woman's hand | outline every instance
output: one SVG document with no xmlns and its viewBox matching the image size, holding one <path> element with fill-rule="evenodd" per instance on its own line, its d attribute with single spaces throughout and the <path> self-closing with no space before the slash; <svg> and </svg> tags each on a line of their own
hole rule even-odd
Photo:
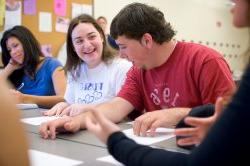
<svg viewBox="0 0 250 166">
<path fill-rule="evenodd" d="M 97 137 L 104 143 L 107 144 L 107 141 L 110 135 L 115 132 L 120 131 L 120 128 L 115 124 L 105 117 L 102 113 L 97 111 L 98 110 L 90 110 L 91 116 L 87 116 L 86 119 L 86 128 Z"/>
<path fill-rule="evenodd" d="M 69 107 L 69 104 L 65 102 L 62 102 L 58 103 L 49 110 L 48 111 L 44 111 L 43 114 L 43 115 L 48 116 L 54 116 L 54 115 L 58 116 L 65 115 L 63 114 L 62 114 L 67 107 Z"/>
<path fill-rule="evenodd" d="M 12 71 L 14 71 L 21 68 L 23 65 L 17 62 L 12 59 L 11 58 L 7 66 L 5 67 L 9 67 Z"/>
<path fill-rule="evenodd" d="M 184 121 L 185 121 L 185 123 L 193 127 L 184 128 L 180 128 L 175 130 L 175 135 L 180 136 L 184 136 L 184 138 L 179 139 L 177 143 L 177 144 L 181 146 L 194 145 L 199 145 L 205 137 L 210 129 L 211 127 L 222 113 L 225 106 L 228 102 L 229 101 L 228 99 L 224 99 L 221 97 L 217 99 L 215 106 L 215 112 L 213 116 L 206 118 L 186 117 Z"/>
</svg>

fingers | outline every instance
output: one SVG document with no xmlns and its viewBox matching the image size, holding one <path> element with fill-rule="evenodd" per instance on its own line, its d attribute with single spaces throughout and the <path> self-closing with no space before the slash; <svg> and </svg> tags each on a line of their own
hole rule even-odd
<svg viewBox="0 0 250 166">
<path fill-rule="evenodd" d="M 216 100 L 215 107 L 215 116 L 219 116 L 222 112 L 224 108 L 227 103 L 228 102 L 221 97 L 220 97 Z"/>
<path fill-rule="evenodd" d="M 134 124 L 133 125 L 133 130 L 135 135 L 140 136 L 145 136 L 147 135 L 147 131 L 151 128 L 152 124 L 156 121 L 155 120 L 153 117 L 147 116 L 141 115 L 143 116 L 141 116 L 136 119 L 135 120 Z M 155 129 L 154 128 L 150 130 L 153 130 L 149 132 L 151 132 L 151 134 L 152 136 Z"/>
<path fill-rule="evenodd" d="M 47 123 L 42 123 L 39 128 L 39 132 L 42 138 L 47 139 L 49 134 L 49 132 L 48 128 L 49 128 Z"/>
<path fill-rule="evenodd" d="M 73 133 L 79 131 L 80 129 L 80 124 L 82 123 L 77 120 L 79 119 L 74 119 L 70 121 L 69 121 L 64 124 L 64 129 L 65 127 L 66 131 L 73 132 Z"/>
<path fill-rule="evenodd" d="M 42 114 L 45 116 L 52 116 L 56 114 L 56 109 L 52 109 L 54 108 L 51 109 L 47 111 L 43 111 Z"/>
<path fill-rule="evenodd" d="M 199 134 L 197 128 L 180 128 L 182 129 L 177 129 L 175 130 L 175 134 L 176 136 L 180 136 L 185 137 L 180 139 L 177 142 L 178 145 L 183 146 L 191 145 L 200 143 L 200 139 L 201 140 L 198 134 Z"/>
<path fill-rule="evenodd" d="M 177 141 L 177 144 L 181 146 L 196 145 L 200 143 L 200 140 L 196 138 L 198 137 L 188 137 L 186 138 L 182 138 Z"/>
<path fill-rule="evenodd" d="M 41 111 L 42 115 L 44 116 L 48 116 L 48 112 L 50 111 Z"/>
<path fill-rule="evenodd" d="M 83 105 L 76 104 L 72 104 L 74 105 L 71 105 L 70 110 L 66 113 L 70 116 L 76 116 L 80 114 L 82 112 L 84 112 L 84 108 Z"/>
<path fill-rule="evenodd" d="M 178 128 L 180 129 L 176 129 L 174 133 L 175 133 L 176 136 L 192 136 L 197 134 L 197 128 Z"/>
<path fill-rule="evenodd" d="M 157 122 L 157 120 L 153 122 L 150 129 L 149 134 L 151 137 L 155 136 L 156 134 L 156 129 L 161 126 L 161 122 L 158 120 Z"/>
<path fill-rule="evenodd" d="M 42 138 L 47 139 L 49 138 L 54 139 L 56 138 L 56 129 L 65 126 L 63 125 L 72 120 L 68 117 L 64 117 L 66 118 L 61 118 L 51 121 L 44 123 L 41 124 L 39 128 L 39 132 Z"/>
<path fill-rule="evenodd" d="M 146 119 L 142 121 L 140 132 L 140 135 L 143 136 L 147 136 L 147 132 L 151 126 L 151 124 L 155 121 L 151 118 L 150 117 L 146 118 Z"/>
<path fill-rule="evenodd" d="M 70 115 L 71 109 L 73 107 L 69 106 L 67 107 L 62 110 L 61 111 L 60 113 L 59 111 L 57 115 L 59 116 Z"/>
<path fill-rule="evenodd" d="M 54 115 L 58 116 L 62 115 L 62 114 L 65 109 L 66 107 L 67 109 L 68 104 L 64 102 L 60 103 L 57 104 L 48 111 L 43 112 L 43 115 L 46 116 L 54 116 Z M 63 114 L 64 115 L 67 113 Z"/>
<path fill-rule="evenodd" d="M 184 120 L 185 123 L 189 125 L 194 127 L 199 126 L 201 126 L 205 124 L 209 123 L 210 118 L 200 118 L 190 117 L 186 117 Z"/>
<path fill-rule="evenodd" d="M 143 121 L 144 115 L 141 116 L 135 119 L 134 123 L 133 124 L 133 131 L 135 135 L 140 136 L 140 134 L 141 126 Z"/>
<path fill-rule="evenodd" d="M 92 110 L 89 115 L 91 115 L 86 117 L 86 127 L 87 127 L 89 131 L 93 132 L 102 142 L 107 143 L 107 140 L 108 138 L 111 134 L 120 130 L 120 128 L 115 124 L 108 119 L 100 112 L 96 110 Z"/>
</svg>

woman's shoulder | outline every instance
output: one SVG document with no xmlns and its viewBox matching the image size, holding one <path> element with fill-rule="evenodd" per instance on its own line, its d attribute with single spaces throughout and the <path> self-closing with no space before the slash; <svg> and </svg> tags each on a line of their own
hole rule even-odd
<svg viewBox="0 0 250 166">
<path fill-rule="evenodd" d="M 117 58 L 113 59 L 112 63 L 109 68 L 109 72 L 110 74 L 113 73 L 115 75 L 123 75 L 128 72 L 131 67 L 132 67 L 132 63 L 128 61 L 125 59 L 120 58 Z"/>
<path fill-rule="evenodd" d="M 45 57 L 43 61 L 43 63 L 39 70 L 46 70 L 48 72 L 53 73 L 55 70 L 56 69 L 59 67 L 63 67 L 60 62 L 56 59 L 52 57 Z"/>
<path fill-rule="evenodd" d="M 117 57 L 113 59 L 111 64 L 112 64 L 113 67 L 118 68 L 130 68 L 132 65 L 132 63 L 127 60 L 122 58 Z"/>
<path fill-rule="evenodd" d="M 54 57 L 45 57 L 45 59 L 44 60 L 50 63 L 57 63 L 61 64 L 59 60 Z"/>
<path fill-rule="evenodd" d="M 53 57 L 46 57 L 44 60 L 44 64 L 48 66 L 62 66 L 62 63 L 61 65 L 60 61 Z"/>
</svg>

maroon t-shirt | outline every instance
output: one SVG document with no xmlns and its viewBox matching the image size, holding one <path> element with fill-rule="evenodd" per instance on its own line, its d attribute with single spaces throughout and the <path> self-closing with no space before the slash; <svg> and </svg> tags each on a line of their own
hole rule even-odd
<svg viewBox="0 0 250 166">
<path fill-rule="evenodd" d="M 176 107 L 192 107 L 209 103 L 215 103 L 217 97 L 226 95 L 232 91 L 235 87 L 230 70 L 228 65 L 221 55 L 213 49 L 197 44 L 192 43 L 178 42 L 173 52 L 165 63 L 159 67 L 148 70 L 141 69 L 134 66 L 130 69 L 127 75 L 127 78 L 123 86 L 118 95 L 118 96 L 128 101 L 134 106 L 136 110 L 143 110 L 150 111 Z"/>
</svg>

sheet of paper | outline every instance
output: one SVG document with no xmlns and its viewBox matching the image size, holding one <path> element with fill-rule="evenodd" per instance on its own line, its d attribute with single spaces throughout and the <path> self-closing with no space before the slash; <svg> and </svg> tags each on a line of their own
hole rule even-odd
<svg viewBox="0 0 250 166">
<path fill-rule="evenodd" d="M 54 0 L 54 10 L 56 15 L 59 16 L 66 16 L 66 0 Z"/>
<path fill-rule="evenodd" d="M 89 14 L 89 15 L 93 15 L 92 9 L 92 5 L 88 5 L 84 4 L 82 6 L 82 13 Z"/>
<path fill-rule="evenodd" d="M 24 14 L 29 15 L 36 15 L 37 10 L 36 7 L 36 3 L 37 5 L 36 0 L 25 0 L 23 1 L 24 7 Z"/>
<path fill-rule="evenodd" d="M 133 125 L 134 121 L 129 121 L 131 122 L 126 122 L 126 124 L 131 125 Z"/>
<path fill-rule="evenodd" d="M 16 25 L 21 25 L 21 21 L 22 15 L 21 16 L 22 7 L 22 3 L 20 2 L 18 2 L 16 8 L 15 8 L 12 10 L 8 10 L 8 8 L 6 8 L 5 15 L 5 25 L 4 29 L 6 30 L 11 28 Z"/>
<path fill-rule="evenodd" d="M 55 30 L 58 32 L 68 33 L 67 32 L 70 21 L 68 18 L 58 17 L 57 16 L 56 21 Z"/>
<path fill-rule="evenodd" d="M 72 4 L 72 18 L 74 18 L 79 15 L 81 14 L 82 10 L 81 4 L 73 3 Z"/>
<path fill-rule="evenodd" d="M 39 31 L 42 32 L 52 32 L 52 17 L 51 13 L 47 12 L 39 12 Z"/>
<path fill-rule="evenodd" d="M 85 14 L 93 15 L 93 12 L 92 5 L 87 5 L 75 3 L 72 3 L 72 18 L 73 18 L 79 15 L 84 13 Z"/>
<path fill-rule="evenodd" d="M 131 129 L 123 130 L 123 133 L 127 136 L 132 139 L 136 142 L 140 144 L 147 145 L 149 145 L 169 139 L 175 136 L 173 133 L 173 130 L 175 129 L 165 128 L 157 128 L 156 132 L 156 136 L 152 137 L 148 136 L 146 137 L 139 136 L 141 137 L 134 135 L 132 127 Z"/>
<path fill-rule="evenodd" d="M 48 165 L 57 166 L 71 166 L 78 165 L 83 163 L 83 161 L 76 160 L 56 155 L 43 152 L 35 150 L 30 149 L 29 151 L 29 155 L 31 166 L 44 166 Z"/>
<path fill-rule="evenodd" d="M 25 123 L 33 125 L 39 125 L 44 122 L 46 122 L 60 118 L 61 117 L 55 116 L 42 116 L 40 117 L 26 118 L 20 120 L 24 123 Z"/>
<path fill-rule="evenodd" d="M 37 104 L 26 104 L 20 103 L 22 104 L 18 104 L 15 106 L 19 109 L 24 110 L 31 109 L 35 109 L 39 108 Z"/>
<path fill-rule="evenodd" d="M 102 157 L 95 159 L 98 161 L 106 162 L 109 163 L 113 164 L 117 166 L 123 166 L 123 164 L 119 162 L 110 155 Z"/>
</svg>

